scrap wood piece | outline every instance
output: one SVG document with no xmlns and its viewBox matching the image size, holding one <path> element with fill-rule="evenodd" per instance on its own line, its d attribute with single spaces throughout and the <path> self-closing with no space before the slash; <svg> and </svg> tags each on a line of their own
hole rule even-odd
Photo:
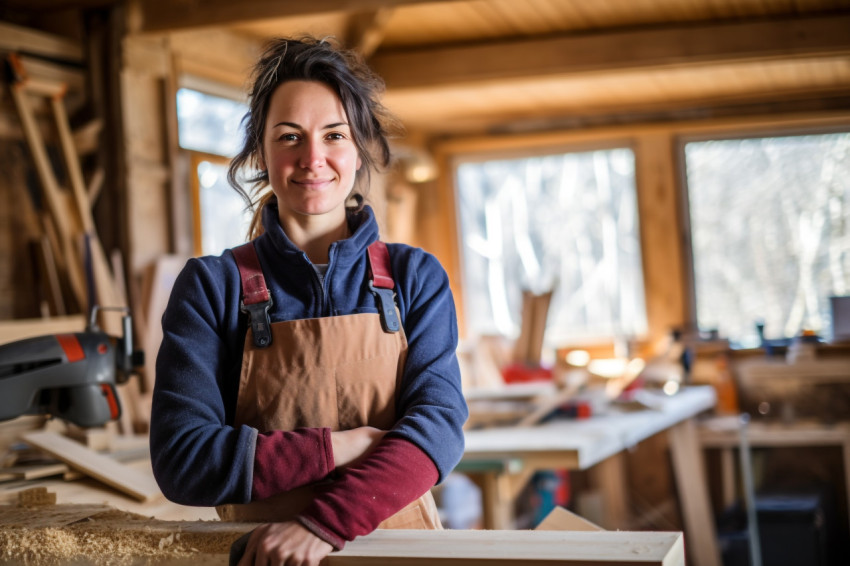
<svg viewBox="0 0 850 566">
<path fill-rule="evenodd" d="M 556 506 L 541 522 L 535 529 L 538 531 L 600 531 L 604 529 L 592 522 L 560 506 Z"/>
<path fill-rule="evenodd" d="M 54 505 L 56 502 L 56 492 L 50 492 L 44 487 L 37 487 L 21 490 L 23 491 L 18 492 L 18 507 L 29 507 L 47 505 Z"/>
<path fill-rule="evenodd" d="M 22 435 L 24 441 L 47 452 L 56 458 L 98 480 L 134 498 L 144 502 L 161 496 L 161 492 L 152 476 L 141 472 L 91 450 L 76 442 L 68 439 L 56 433 L 47 431 L 41 431 Z"/>
<path fill-rule="evenodd" d="M 542 396 L 537 400 L 538 404 L 532 412 L 518 421 L 515 425 L 522 427 L 533 426 L 539 423 L 553 411 L 576 396 L 583 386 L 584 383 L 572 382 L 552 396 Z"/>
<path fill-rule="evenodd" d="M 31 480 L 61 475 L 68 471 L 68 466 L 63 463 L 56 463 L 52 464 L 22 465 L 0 468 L 0 482 L 2 478 Z"/>
</svg>

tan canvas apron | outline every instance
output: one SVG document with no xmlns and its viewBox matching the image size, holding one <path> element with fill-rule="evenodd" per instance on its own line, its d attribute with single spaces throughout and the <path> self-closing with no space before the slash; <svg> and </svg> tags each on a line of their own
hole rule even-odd
<svg viewBox="0 0 850 566">
<path fill-rule="evenodd" d="M 396 420 L 395 403 L 406 356 L 407 344 L 403 329 L 393 333 L 383 332 L 379 314 L 365 313 L 352 315 L 285 321 L 271 324 L 271 346 L 263 348 L 256 347 L 250 327 L 245 341 L 234 425 L 249 425 L 261 431 L 282 430 L 290 431 L 300 427 L 330 427 L 334 432 L 363 426 L 371 426 L 384 430 L 391 429 Z M 266 499 L 249 503 L 219 506 L 217 510 L 222 520 L 262 522 L 277 522 L 291 519 L 312 501 L 314 486 L 305 486 Z M 378 528 L 391 529 L 442 529 L 433 496 L 427 493 L 381 523 Z"/>
</svg>

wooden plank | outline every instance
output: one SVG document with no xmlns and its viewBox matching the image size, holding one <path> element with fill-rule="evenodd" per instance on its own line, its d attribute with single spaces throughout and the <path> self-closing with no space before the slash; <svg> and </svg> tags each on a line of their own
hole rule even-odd
<svg viewBox="0 0 850 566">
<path fill-rule="evenodd" d="M 777 422 L 751 422 L 748 426 L 748 439 L 751 446 L 839 446 L 846 442 L 850 442 L 850 423 L 844 422 L 827 424 L 811 421 L 801 421 L 791 424 Z M 699 434 L 700 443 L 705 448 L 737 448 L 740 442 L 738 417 L 721 417 L 711 419 L 701 423 Z"/>
<path fill-rule="evenodd" d="M 205 27 L 219 25 L 233 25 L 276 18 L 323 14 L 345 11 L 375 10 L 387 7 L 393 7 L 430 2 L 434 0 L 359 0 L 355 4 L 348 0 L 314 0 L 307 2 L 296 0 L 251 0 L 235 3 L 224 0 L 205 0 L 203 9 L 199 10 L 195 4 L 181 2 L 175 3 L 168 0 L 150 0 L 136 4 L 138 11 L 130 20 L 130 31 L 134 33 L 157 32 L 197 27 Z M 440 0 L 445 3 L 458 0 Z"/>
<path fill-rule="evenodd" d="M 408 566 L 412 564 L 474 565 L 497 564 L 535 565 L 554 564 L 564 565 L 593 564 L 613 566 L 638 563 L 648 565 L 684 564 L 684 550 L 681 535 L 677 533 L 660 533 L 529 531 L 473 531 L 461 530 L 429 531 L 396 531 L 386 530 L 376 532 L 347 544 L 344 550 L 329 556 L 328 565 L 369 564 L 373 566 Z"/>
<path fill-rule="evenodd" d="M 86 473 L 88 475 L 141 501 L 150 501 L 162 495 L 154 479 L 150 476 L 112 460 L 56 433 L 50 432 L 35 432 L 23 435 L 24 441 L 48 453 L 72 467 Z"/>
<path fill-rule="evenodd" d="M 146 352 L 143 391 L 152 392 L 155 384 L 155 366 L 156 356 L 162 340 L 162 330 L 161 319 L 167 305 L 174 282 L 186 263 L 186 258 L 173 255 L 163 255 L 145 270 L 142 306 L 144 312 L 145 332 L 139 339 L 142 349 Z"/>
<path fill-rule="evenodd" d="M 74 203 L 88 242 L 97 303 L 100 307 L 121 307 L 126 306 L 118 296 L 112 274 L 103 249 L 96 232 L 87 190 L 83 177 L 79 159 L 70 129 L 70 125 L 62 98 L 54 96 L 50 99 L 61 146 L 71 186 Z M 113 316 L 102 316 L 100 322 L 103 329 L 112 336 L 120 335 L 122 331 L 120 320 Z"/>
<path fill-rule="evenodd" d="M 518 421 L 517 426 L 523 427 L 532 426 L 537 424 L 553 411 L 566 402 L 574 398 L 579 391 L 584 386 L 584 382 L 573 382 L 568 384 L 565 388 L 550 396 L 542 396 L 537 399 L 536 406 L 533 411 Z"/>
<path fill-rule="evenodd" d="M 10 51 L 20 51 L 78 62 L 84 61 L 82 48 L 77 42 L 58 36 L 0 21 L 0 49 Z"/>
<path fill-rule="evenodd" d="M 0 344 L 7 343 L 28 338 L 51 334 L 82 332 L 86 326 L 85 316 L 80 315 L 65 316 L 49 318 L 8 320 L 0 322 Z"/>
<path fill-rule="evenodd" d="M 586 565 L 609 566 L 639 564 L 646 566 L 684 566 L 683 536 L 676 532 L 604 532 L 442 530 L 434 531 L 412 530 L 379 530 L 348 543 L 342 551 L 331 553 L 323 563 L 327 566 L 406 566 L 418 564 L 438 564 L 446 566 L 481 566 L 485 564 L 522 565 Z M 118 513 L 102 506 L 55 505 L 22 510 L 6 506 L 0 514 L 0 524 L 10 528 L 0 530 L 0 537 L 25 532 L 39 542 L 40 556 L 68 560 L 85 556 L 67 556 L 67 547 L 50 543 L 72 533 L 87 543 L 86 548 L 106 550 L 111 559 L 130 558 L 142 554 L 148 558 L 168 558 L 180 546 L 187 563 L 226 564 L 230 543 L 257 525 L 249 523 L 232 523 L 217 521 L 162 521 L 125 513 Z M 131 539 L 138 541 L 134 546 L 116 544 L 116 539 Z M 20 559 L 14 552 L 22 552 L 27 544 L 18 544 L 8 558 Z"/>
<path fill-rule="evenodd" d="M 67 266 L 70 283 L 79 304 L 86 305 L 85 279 L 80 255 L 76 247 L 77 243 L 72 223 L 63 204 L 62 193 L 48 158 L 45 144 L 34 118 L 32 107 L 27 95 L 25 82 L 16 82 L 10 87 L 36 168 L 51 217 L 57 228 L 62 252 Z"/>
<path fill-rule="evenodd" d="M 582 517 L 573 513 L 562 507 L 556 506 L 535 529 L 537 531 L 545 530 L 566 531 L 600 531 L 605 529 Z"/>
<path fill-rule="evenodd" d="M 4 468 L 0 468 L 0 477 L 7 477 L 10 479 L 22 479 L 27 480 L 44 478 L 64 474 L 68 469 L 68 465 L 60 463 L 60 464 L 33 465 L 21 466 L 13 466 Z"/>
<path fill-rule="evenodd" d="M 798 57 L 832 56 L 850 53 L 850 16 L 838 16 L 777 19 L 769 21 L 742 22 L 646 29 L 508 41 L 379 53 L 372 58 L 370 65 L 386 81 L 388 90 L 427 88 L 436 86 L 494 82 L 533 77 L 689 66 L 744 61 L 784 59 Z"/>
</svg>

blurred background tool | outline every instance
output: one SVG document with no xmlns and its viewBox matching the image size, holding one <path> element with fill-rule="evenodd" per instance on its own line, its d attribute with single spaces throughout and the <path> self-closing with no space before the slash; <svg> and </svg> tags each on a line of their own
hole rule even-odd
<svg viewBox="0 0 850 566">
<path fill-rule="evenodd" d="M 113 310 L 95 307 L 92 311 L 89 323 L 82 333 L 53 334 L 21 340 L 0 346 L 0 422 L 28 414 L 45 414 L 60 418 L 82 427 L 100 426 L 121 416 L 121 407 L 115 386 L 128 380 L 143 363 L 143 352 L 133 350 L 132 319 L 127 308 L 118 309 L 125 313 L 122 320 L 123 335 L 115 339 L 102 331 L 95 323 L 98 310 Z"/>
</svg>

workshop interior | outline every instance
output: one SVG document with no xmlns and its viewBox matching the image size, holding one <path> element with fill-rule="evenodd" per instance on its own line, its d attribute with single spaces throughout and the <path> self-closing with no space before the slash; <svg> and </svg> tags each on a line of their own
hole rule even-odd
<svg viewBox="0 0 850 566">
<path fill-rule="evenodd" d="M 444 529 L 399 539 L 378 529 L 328 556 L 327 564 L 687 564 L 695 566 L 840 566 L 850 562 L 850 3 L 845 0 L 593 0 L 371 0 L 367 1 L 7 0 L 0 4 L 0 386 L 0 562 L 12 564 L 148 563 L 223 564 L 247 527 L 220 520 L 214 508 L 179 505 L 165 499 L 153 477 L 148 439 L 163 317 L 175 281 L 190 258 L 220 254 L 246 242 L 252 212 L 228 182 L 228 165 L 241 148 L 250 69 L 270 38 L 283 36 L 329 38 L 358 53 L 385 84 L 381 100 L 402 127 L 390 140 L 393 160 L 371 180 L 366 201 L 374 210 L 383 241 L 419 247 L 436 258 L 447 274 L 458 323 L 457 357 L 467 408 L 463 457 L 432 491 Z M 382 304 L 394 316 L 393 293 L 383 289 Z"/>
</svg>

